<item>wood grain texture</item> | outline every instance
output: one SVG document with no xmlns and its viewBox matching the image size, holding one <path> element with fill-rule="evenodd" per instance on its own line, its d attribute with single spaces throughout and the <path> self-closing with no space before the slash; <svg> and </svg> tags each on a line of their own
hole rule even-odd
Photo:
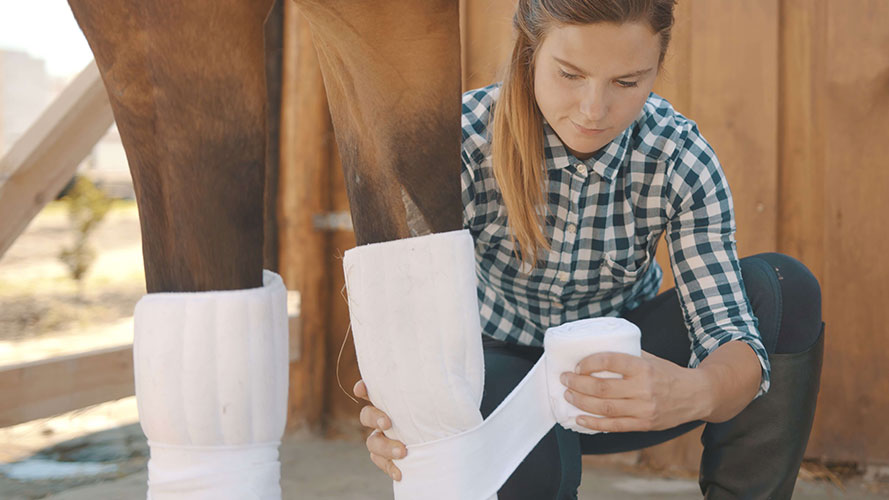
<svg viewBox="0 0 889 500">
<path fill-rule="evenodd" d="M 31 362 L 0 367 L 0 418 L 0 428 L 83 408 L 88 406 L 134 395 L 133 357 L 131 344 Z"/>
<path fill-rule="evenodd" d="M 278 206 L 280 258 L 280 273 L 288 289 L 296 289 L 301 293 L 300 334 L 300 361 L 291 364 L 287 427 L 319 430 L 322 424 L 324 392 L 328 384 L 326 377 L 326 346 L 328 327 L 329 277 L 325 267 L 318 264 L 324 261 L 328 246 L 327 234 L 314 230 L 312 216 L 329 210 L 331 195 L 329 177 L 330 152 L 332 145 L 332 129 L 320 70 L 307 23 L 301 18 L 292 2 L 286 2 L 285 17 L 279 202 Z"/>
<path fill-rule="evenodd" d="M 5 252 L 46 204 L 52 201 L 74 174 L 79 164 L 93 149 L 97 142 L 114 122 L 111 106 L 97 68 L 94 61 L 84 69 L 47 108 L 0 160 L 0 222 L 0 257 Z"/>
<path fill-rule="evenodd" d="M 778 28 L 778 4 L 772 0 L 740 2 L 729 0 L 698 0 L 691 4 L 692 39 L 691 44 L 690 84 L 691 106 L 688 116 L 697 122 L 702 133 L 712 146 L 721 162 L 733 193 L 736 221 L 739 256 L 775 250 L 777 230 L 777 170 Z"/>
<path fill-rule="evenodd" d="M 462 71 L 463 91 L 479 88 L 501 80 L 501 71 L 508 60 L 511 53 L 514 39 L 512 21 L 516 0 L 460 0 Z"/>
<path fill-rule="evenodd" d="M 797 132 L 797 124 L 803 134 L 796 140 L 809 145 L 809 158 L 818 157 L 809 169 L 803 159 L 792 164 L 794 179 L 800 179 L 807 204 L 821 205 L 821 211 L 802 210 L 797 231 L 786 234 L 787 247 L 824 256 L 820 271 L 823 299 L 823 315 L 827 325 L 826 350 L 819 404 L 809 454 L 835 459 L 885 463 L 889 458 L 889 436 L 885 423 L 889 407 L 889 339 L 885 304 L 889 304 L 889 263 L 884 256 L 887 242 L 885 217 L 889 212 L 889 136 L 889 30 L 889 4 L 879 1 L 857 0 L 843 3 L 821 2 L 791 11 L 801 25 L 809 27 L 808 46 L 797 50 L 811 50 L 809 80 L 798 82 L 805 88 L 800 92 L 815 101 L 813 120 L 798 112 L 786 128 L 788 136 Z M 795 183 L 784 186 L 787 192 L 794 191 Z M 808 130 L 802 121 L 810 122 Z"/>
</svg>

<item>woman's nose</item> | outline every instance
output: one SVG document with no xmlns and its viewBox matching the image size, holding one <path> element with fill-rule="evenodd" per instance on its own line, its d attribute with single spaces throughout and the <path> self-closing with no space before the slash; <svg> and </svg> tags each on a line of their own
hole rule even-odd
<svg viewBox="0 0 889 500">
<path fill-rule="evenodd" d="M 585 126 L 594 127 L 603 125 L 604 118 L 607 116 L 609 105 L 606 93 L 603 89 L 591 89 L 585 93 L 580 103 L 580 113 L 582 117 L 588 121 L 581 126 Z"/>
</svg>

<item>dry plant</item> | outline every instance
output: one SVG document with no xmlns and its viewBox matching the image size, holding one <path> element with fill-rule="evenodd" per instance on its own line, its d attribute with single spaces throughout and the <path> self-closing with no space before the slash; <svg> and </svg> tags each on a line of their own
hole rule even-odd
<svg viewBox="0 0 889 500">
<path fill-rule="evenodd" d="M 113 200 L 87 178 L 83 176 L 77 176 L 70 190 L 61 199 L 67 206 L 69 218 L 75 234 L 73 246 L 63 248 L 58 257 L 66 266 L 77 285 L 78 301 L 83 299 L 83 279 L 96 257 L 95 249 L 88 243 L 89 236 L 110 210 Z"/>
</svg>

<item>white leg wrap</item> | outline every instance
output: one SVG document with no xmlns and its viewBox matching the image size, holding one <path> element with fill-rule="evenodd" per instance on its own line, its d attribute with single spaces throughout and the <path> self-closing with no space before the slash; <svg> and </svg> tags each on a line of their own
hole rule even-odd
<svg viewBox="0 0 889 500">
<path fill-rule="evenodd" d="M 598 318 L 569 323 L 547 330 L 544 343 L 545 353 L 519 385 L 484 422 L 478 410 L 484 383 L 483 358 L 476 288 L 474 247 L 467 230 L 357 247 L 345 253 L 344 264 L 351 318 L 360 370 L 372 402 L 391 417 L 393 426 L 385 434 L 408 445 L 408 457 L 395 461 L 402 472 L 402 481 L 392 483 L 396 500 L 482 500 L 496 497 L 497 491 L 536 444 L 556 423 L 580 432 L 594 433 L 575 424 L 575 416 L 585 413 L 564 400 L 560 373 L 573 370 L 578 361 L 593 352 L 612 351 L 640 355 L 640 330 L 633 324 L 618 318 Z M 599 376 L 617 376 L 602 372 Z"/>
<path fill-rule="evenodd" d="M 263 287 L 229 291 L 222 291 L 146 294 L 135 308 L 134 363 L 135 385 L 140 422 L 150 447 L 148 500 L 213 500 L 238 499 L 277 500 L 281 498 L 278 450 L 285 426 L 288 382 L 288 331 L 285 288 L 279 275 L 263 270 Z"/>
</svg>

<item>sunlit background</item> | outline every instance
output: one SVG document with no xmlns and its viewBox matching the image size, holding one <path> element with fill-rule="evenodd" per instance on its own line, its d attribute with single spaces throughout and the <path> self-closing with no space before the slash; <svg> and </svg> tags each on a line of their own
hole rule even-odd
<svg viewBox="0 0 889 500">
<path fill-rule="evenodd" d="M 67 202 L 59 199 L 48 204 L 0 259 L 0 366 L 10 366 L 70 354 L 132 343 L 132 308 L 144 291 L 139 225 L 127 164 L 116 127 L 112 126 L 77 170 L 109 199 L 110 209 L 86 240 L 95 257 L 78 281 L 59 255 L 73 244 L 77 233 Z M 119 446 L 123 440 L 98 437 L 111 433 L 120 436 L 122 428 L 137 434 L 135 398 L 131 397 L 0 429 L 0 498 L 36 498 L 104 477 L 113 477 L 142 466 L 143 451 Z M 92 53 L 64 0 L 0 1 L 0 6 L 0 158 L 4 155 L 76 75 L 92 60 Z M 83 439 L 116 443 L 111 455 L 78 455 L 78 450 L 97 449 L 83 446 Z"/>
</svg>

